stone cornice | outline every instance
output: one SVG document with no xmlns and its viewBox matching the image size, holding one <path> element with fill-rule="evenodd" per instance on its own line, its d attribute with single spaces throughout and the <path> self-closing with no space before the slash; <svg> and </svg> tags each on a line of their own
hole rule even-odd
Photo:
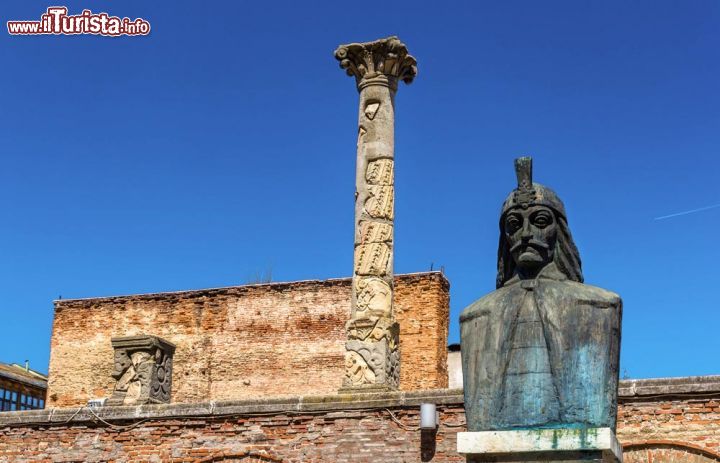
<svg viewBox="0 0 720 463">
<path fill-rule="evenodd" d="M 91 306 L 98 301 L 109 302 L 107 301 L 122 303 L 137 300 L 153 300 L 177 298 L 208 297 L 231 294 L 239 295 L 251 290 L 283 291 L 293 289 L 306 289 L 321 286 L 349 286 L 352 281 L 351 277 L 320 280 L 302 280 L 282 282 L 257 283 L 233 286 L 199 289 L 123 295 L 53 300 L 56 309 L 84 306 Z M 440 280 L 445 286 L 449 287 L 449 282 L 441 271 L 428 271 L 394 275 L 396 282 L 418 280 L 428 278 Z"/>
<path fill-rule="evenodd" d="M 392 88 L 396 88 L 398 79 L 407 84 L 411 83 L 417 74 L 417 60 L 409 54 L 406 46 L 395 35 L 387 38 L 369 42 L 340 45 L 335 51 L 335 56 L 340 62 L 340 67 L 346 70 L 347 75 L 355 77 L 359 89 L 371 82 L 388 85 Z"/>
<path fill-rule="evenodd" d="M 333 395 L 304 396 L 243 400 L 216 401 L 187 404 L 182 403 L 134 406 L 111 406 L 98 408 L 91 411 L 84 407 L 80 409 L 76 408 L 50 409 L 0 413 L 0 427 L 11 426 L 35 426 L 64 425 L 99 422 L 98 417 L 107 422 L 118 423 L 142 420 L 166 420 L 186 418 L 205 419 L 262 414 L 305 414 L 374 409 L 418 407 L 422 403 L 463 407 L 463 389 L 440 389 L 436 390 L 408 391 Z M 619 398 L 622 403 L 659 397 L 720 395 L 720 375 L 710 376 L 625 380 L 620 381 Z"/>
<path fill-rule="evenodd" d="M 437 390 L 385 392 L 356 394 L 305 396 L 242 400 L 216 401 L 186 404 L 182 403 L 132 406 L 109 406 L 90 409 L 86 407 L 76 408 L 50 409 L 0 413 L 0 427 L 9 426 L 33 426 L 66 425 L 104 421 L 114 423 L 143 420 L 164 420 L 188 418 L 198 419 L 263 414 L 301 414 L 328 413 L 339 411 L 413 407 L 419 407 L 421 403 L 434 403 L 440 405 L 463 405 L 462 389 L 443 389 Z"/>
<path fill-rule="evenodd" d="M 619 400 L 627 400 L 641 399 L 645 397 L 668 396 L 685 396 L 709 394 L 717 394 L 720 390 L 720 375 L 711 375 L 709 376 L 675 377 L 671 378 L 663 378 L 641 379 L 634 380 L 630 379 L 620 381 L 618 393 Z"/>
</svg>

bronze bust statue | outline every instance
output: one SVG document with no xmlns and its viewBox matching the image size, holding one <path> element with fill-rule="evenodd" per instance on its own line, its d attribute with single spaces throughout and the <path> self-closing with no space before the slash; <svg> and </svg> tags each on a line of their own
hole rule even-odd
<svg viewBox="0 0 720 463">
<path fill-rule="evenodd" d="M 520 158 L 515 161 L 518 185 L 503 204 L 500 221 L 496 290 L 468 306 L 461 315 L 461 341 L 465 402 L 468 431 L 503 430 L 537 428 L 574 428 L 607 427 L 615 430 L 622 304 L 617 294 L 583 283 L 580 257 L 569 230 L 564 206 L 554 191 L 542 185 L 532 183 L 532 158 Z"/>
</svg>

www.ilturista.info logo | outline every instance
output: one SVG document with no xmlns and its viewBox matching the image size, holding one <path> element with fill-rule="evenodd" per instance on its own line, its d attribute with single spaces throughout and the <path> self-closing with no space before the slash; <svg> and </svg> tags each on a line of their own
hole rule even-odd
<svg viewBox="0 0 720 463">
<path fill-rule="evenodd" d="M 141 18 L 133 19 L 111 16 L 104 12 L 100 13 L 93 13 L 87 9 L 83 10 L 81 14 L 69 16 L 67 7 L 61 6 L 48 7 L 46 13 L 42 15 L 40 21 L 7 21 L 8 32 L 12 35 L 59 35 L 64 34 L 68 35 L 87 34 L 108 36 L 115 37 L 125 35 L 132 36 L 149 34 L 151 28 L 149 22 Z"/>
</svg>

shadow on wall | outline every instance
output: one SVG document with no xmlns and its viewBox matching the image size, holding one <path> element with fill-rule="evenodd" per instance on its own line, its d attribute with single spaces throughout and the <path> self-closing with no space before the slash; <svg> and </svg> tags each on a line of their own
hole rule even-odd
<svg viewBox="0 0 720 463">
<path fill-rule="evenodd" d="M 432 461 L 435 455 L 436 449 L 436 442 L 437 428 L 433 429 L 421 429 L 421 462 L 428 462 Z"/>
</svg>

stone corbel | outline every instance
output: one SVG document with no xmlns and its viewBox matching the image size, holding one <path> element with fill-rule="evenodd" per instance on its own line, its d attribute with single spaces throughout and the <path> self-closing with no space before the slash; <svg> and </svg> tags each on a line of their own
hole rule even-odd
<svg viewBox="0 0 720 463">
<path fill-rule="evenodd" d="M 146 335 L 119 337 L 110 339 L 114 350 L 114 367 L 112 375 L 116 382 L 112 396 L 108 400 L 107 405 L 134 405 L 154 403 L 170 403 L 172 382 L 172 360 L 175 349 L 175 345 L 156 336 Z"/>
</svg>

